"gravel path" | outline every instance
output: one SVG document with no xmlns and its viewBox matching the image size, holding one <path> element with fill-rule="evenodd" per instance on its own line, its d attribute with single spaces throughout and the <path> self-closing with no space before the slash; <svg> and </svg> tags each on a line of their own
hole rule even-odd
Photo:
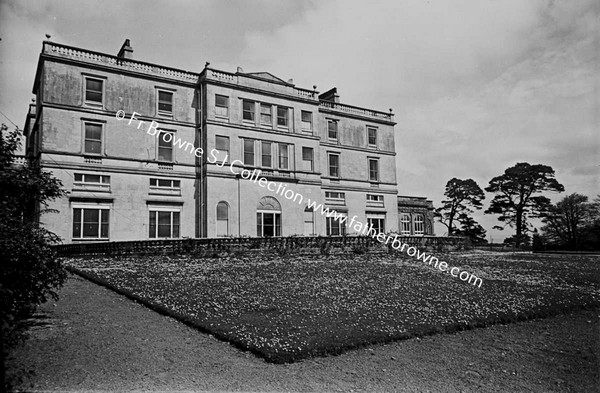
<svg viewBox="0 0 600 393">
<path fill-rule="evenodd" d="M 9 362 L 9 373 L 33 370 L 34 374 L 27 376 L 19 388 L 24 390 L 99 391 L 386 391 L 421 392 L 488 391 L 533 392 L 594 391 L 599 388 L 600 321 L 597 312 L 588 311 L 547 319 L 509 325 L 502 325 L 449 335 L 440 335 L 352 351 L 339 356 L 312 359 L 290 365 L 274 365 L 152 311 L 108 290 L 72 275 L 61 292 L 61 301 L 43 305 L 39 311 L 49 317 L 47 325 L 32 328 L 29 340 L 16 350 Z"/>
</svg>

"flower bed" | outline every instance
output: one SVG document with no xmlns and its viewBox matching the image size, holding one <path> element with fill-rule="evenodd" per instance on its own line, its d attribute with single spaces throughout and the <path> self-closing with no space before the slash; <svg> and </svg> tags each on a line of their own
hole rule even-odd
<svg viewBox="0 0 600 393">
<path fill-rule="evenodd" d="M 65 259 L 66 265 L 72 270 L 141 302 L 160 312 L 174 317 L 273 362 L 289 362 L 311 356 L 340 353 L 345 350 L 371 344 L 441 332 L 449 332 L 498 323 L 551 315 L 579 308 L 600 307 L 600 257 L 517 254 L 512 255 L 475 252 L 437 256 L 484 279 L 480 289 L 442 273 L 412 259 L 398 255 L 358 255 L 288 258 L 279 256 L 208 258 L 202 259 L 170 256 Z"/>
</svg>

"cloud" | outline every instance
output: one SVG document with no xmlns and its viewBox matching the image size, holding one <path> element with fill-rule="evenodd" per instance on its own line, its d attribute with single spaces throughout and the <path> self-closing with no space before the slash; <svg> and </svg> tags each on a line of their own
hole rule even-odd
<svg viewBox="0 0 600 393">
<path fill-rule="evenodd" d="M 393 107 L 396 120 L 398 182 L 400 195 L 426 195 L 439 204 L 448 178 L 474 178 L 483 189 L 489 180 L 517 162 L 550 164 L 569 193 L 580 192 L 590 196 L 598 194 L 599 126 L 600 3 L 593 0 L 524 1 L 520 0 L 486 1 L 377 1 L 371 2 L 340 0 L 303 2 L 267 0 L 255 1 L 177 1 L 170 3 L 137 0 L 121 2 L 86 1 L 84 6 L 73 7 L 71 1 L 0 2 L 0 57 L 2 94 L 0 105 L 20 121 L 24 116 L 43 34 L 50 31 L 55 41 L 115 54 L 124 38 L 131 38 L 136 59 L 197 71 L 209 60 L 212 66 L 234 71 L 239 64 L 247 71 L 268 71 L 286 80 L 292 77 L 298 86 L 311 88 L 315 83 L 321 92 L 337 85 L 343 102 L 385 111 Z M 488 230 L 496 223 L 494 218 L 477 216 Z"/>
</svg>

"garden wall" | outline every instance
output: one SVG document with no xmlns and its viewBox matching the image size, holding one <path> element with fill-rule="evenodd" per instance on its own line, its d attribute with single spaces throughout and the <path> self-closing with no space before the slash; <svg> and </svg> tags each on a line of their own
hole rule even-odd
<svg viewBox="0 0 600 393">
<path fill-rule="evenodd" d="M 390 243 L 386 246 L 372 237 L 364 236 L 324 237 L 319 236 L 313 237 L 259 237 L 178 239 L 83 243 L 59 245 L 54 246 L 59 256 L 102 255 L 145 255 L 168 254 L 191 254 L 201 256 L 219 256 L 223 254 L 259 251 L 271 251 L 286 254 L 314 254 L 384 252 L 391 250 Z M 398 240 L 422 250 L 435 251 L 449 251 L 462 250 L 470 248 L 470 242 L 464 237 L 408 236 L 398 236 Z"/>
</svg>

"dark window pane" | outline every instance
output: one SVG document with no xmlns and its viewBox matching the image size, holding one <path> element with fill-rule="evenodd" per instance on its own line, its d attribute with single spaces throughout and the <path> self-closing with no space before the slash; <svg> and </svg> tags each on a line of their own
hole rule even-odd
<svg viewBox="0 0 600 393">
<path fill-rule="evenodd" d="M 83 175 L 81 174 L 76 173 L 75 175 L 74 173 L 74 179 L 76 182 L 80 182 L 83 181 Z"/>
<path fill-rule="evenodd" d="M 228 105 L 228 97 L 226 96 L 217 95 L 215 96 L 216 106 L 223 107 L 227 107 Z"/>
<path fill-rule="evenodd" d="M 221 202 L 217 204 L 217 220 L 228 220 L 228 205 L 226 204 L 227 203 Z"/>
<path fill-rule="evenodd" d="M 172 112 L 172 103 L 173 93 L 161 91 L 159 91 L 158 94 L 158 108 L 160 112 Z"/>
<path fill-rule="evenodd" d="M 254 102 L 248 101 L 243 101 L 243 120 L 255 121 L 254 120 Z"/>
<path fill-rule="evenodd" d="M 152 238 L 156 238 L 156 212 L 152 211 L 150 211 L 149 216 L 149 237 Z"/>
<path fill-rule="evenodd" d="M 303 160 L 310 161 L 314 160 L 313 159 L 313 149 L 311 148 L 303 147 L 302 150 Z"/>
<path fill-rule="evenodd" d="M 88 101 L 94 101 L 92 102 L 102 103 L 102 81 L 98 80 L 90 79 L 86 79 L 86 85 L 85 100 Z"/>
<path fill-rule="evenodd" d="M 224 151 L 229 151 L 229 139 L 228 137 L 220 136 L 216 136 L 215 142 L 216 148 L 217 150 Z"/>
<path fill-rule="evenodd" d="M 83 209 L 77 208 L 73 210 L 73 237 L 76 238 L 80 238 L 81 236 L 81 210 Z"/>
<path fill-rule="evenodd" d="M 288 108 L 282 107 L 277 107 L 277 122 L 278 126 L 282 126 L 287 127 L 288 125 Z"/>
<path fill-rule="evenodd" d="M 244 164 L 247 165 L 254 165 L 254 141 L 252 140 L 244 140 Z"/>
<path fill-rule="evenodd" d="M 89 174 L 85 176 L 87 184 L 88 183 L 100 183 L 100 175 L 91 175 Z"/>
</svg>

